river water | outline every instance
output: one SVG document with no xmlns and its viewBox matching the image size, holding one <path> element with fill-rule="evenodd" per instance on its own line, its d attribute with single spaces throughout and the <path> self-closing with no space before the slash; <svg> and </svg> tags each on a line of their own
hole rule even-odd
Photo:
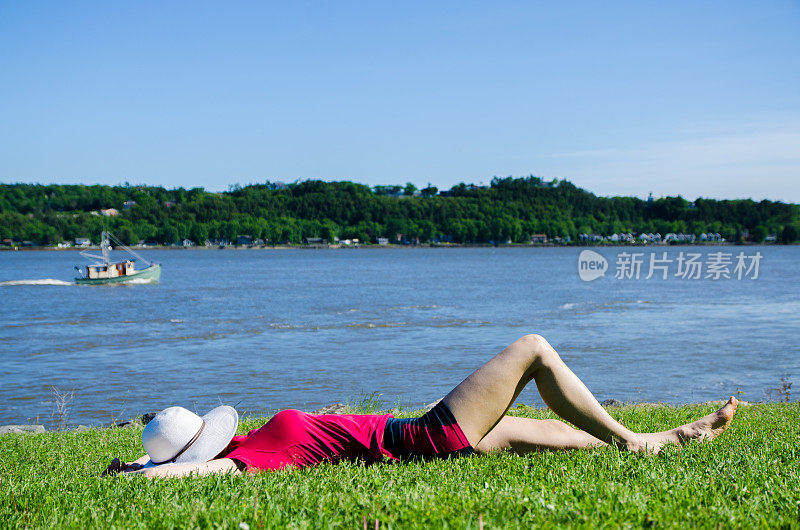
<svg viewBox="0 0 800 530">
<path fill-rule="evenodd" d="M 80 286 L 72 284 L 72 266 L 82 263 L 78 253 L 67 251 L 0 252 L 0 424 L 54 421 L 54 389 L 74 395 L 67 408 L 69 424 L 102 424 L 177 404 L 202 412 L 223 402 L 245 413 L 266 413 L 288 407 L 312 410 L 333 402 L 353 401 L 375 392 L 387 407 L 416 406 L 438 399 L 486 359 L 523 334 L 542 333 L 599 399 L 680 403 L 719 399 L 738 392 L 741 399 L 757 401 L 776 397 L 782 375 L 800 380 L 800 247 L 651 247 L 595 249 L 608 263 L 605 275 L 585 282 L 578 275 L 579 248 L 450 248 L 283 250 L 166 250 L 142 252 L 164 266 L 160 285 Z M 701 278 L 677 274 L 681 254 L 700 253 Z M 520 402 L 542 405 L 533 384 L 520 395 Z M 713 263 L 730 277 L 706 277 Z M 627 263 L 642 261 L 639 279 Z M 740 252 L 747 268 L 735 270 Z M 650 260 L 657 266 L 648 280 Z"/>
</svg>

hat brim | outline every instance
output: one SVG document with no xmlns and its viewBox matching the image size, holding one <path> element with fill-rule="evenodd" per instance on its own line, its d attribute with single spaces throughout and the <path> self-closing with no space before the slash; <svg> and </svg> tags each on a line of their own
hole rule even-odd
<svg viewBox="0 0 800 530">
<path fill-rule="evenodd" d="M 238 413 L 232 406 L 220 406 L 210 411 L 202 417 L 205 425 L 201 434 L 193 444 L 173 462 L 158 464 L 154 464 L 150 460 L 143 466 L 147 468 L 158 467 L 181 464 L 206 462 L 212 459 L 228 446 L 236 431 L 238 424 Z"/>
</svg>

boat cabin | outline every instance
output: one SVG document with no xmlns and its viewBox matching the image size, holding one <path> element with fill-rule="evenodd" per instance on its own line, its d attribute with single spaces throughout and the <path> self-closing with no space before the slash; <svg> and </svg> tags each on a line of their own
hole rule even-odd
<svg viewBox="0 0 800 530">
<path fill-rule="evenodd" d="M 112 263 L 106 266 L 104 265 L 99 265 L 87 266 L 87 270 L 86 277 L 90 279 L 100 279 L 113 278 L 130 275 L 134 273 L 134 265 L 133 261 L 124 261 L 126 262 Z"/>
</svg>

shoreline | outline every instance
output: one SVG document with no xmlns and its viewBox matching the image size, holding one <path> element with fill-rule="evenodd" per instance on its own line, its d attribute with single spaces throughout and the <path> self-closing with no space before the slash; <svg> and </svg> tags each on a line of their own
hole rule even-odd
<svg viewBox="0 0 800 530">
<path fill-rule="evenodd" d="M 388 250 L 433 248 L 438 249 L 473 248 L 576 248 L 649 248 L 692 247 L 729 247 L 744 246 L 749 247 L 764 246 L 771 247 L 776 246 L 787 247 L 800 245 L 799 243 L 710 242 L 694 243 L 682 242 L 677 244 L 655 243 L 626 243 L 622 244 L 606 243 L 557 244 L 545 243 L 532 244 L 520 243 L 500 244 L 478 243 L 460 244 L 456 243 L 407 245 L 390 244 L 384 245 L 374 244 L 354 246 L 332 244 L 328 245 L 279 245 L 239 246 L 229 245 L 221 248 L 216 246 L 152 246 L 140 247 L 136 246 L 131 248 L 138 251 L 158 250 L 179 251 L 232 251 L 265 250 L 354 250 L 362 249 L 371 250 Z M 98 245 L 83 247 L 69 247 L 65 248 L 37 246 L 17 247 L 0 246 L 0 252 L 31 251 L 35 252 L 46 251 L 95 251 L 100 249 Z"/>
</svg>

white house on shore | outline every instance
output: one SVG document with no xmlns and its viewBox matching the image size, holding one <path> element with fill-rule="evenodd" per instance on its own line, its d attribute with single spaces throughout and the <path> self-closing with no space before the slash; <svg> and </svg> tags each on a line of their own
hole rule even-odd
<svg viewBox="0 0 800 530">
<path fill-rule="evenodd" d="M 711 242 L 716 242 L 725 241 L 725 239 L 721 237 L 720 233 L 700 233 L 700 241 L 706 242 L 710 241 Z"/>
</svg>

